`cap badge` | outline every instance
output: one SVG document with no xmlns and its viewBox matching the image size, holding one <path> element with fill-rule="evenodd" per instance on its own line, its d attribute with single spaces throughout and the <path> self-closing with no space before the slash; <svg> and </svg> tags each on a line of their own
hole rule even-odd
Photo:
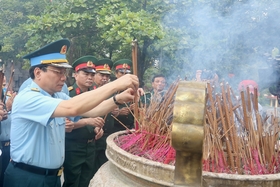
<svg viewBox="0 0 280 187">
<path fill-rule="evenodd" d="M 67 50 L 67 46 L 65 45 L 63 45 L 61 49 L 60 54 L 66 54 Z"/>
<path fill-rule="evenodd" d="M 110 69 L 108 64 L 104 64 L 104 69 Z"/>
<path fill-rule="evenodd" d="M 123 66 L 124 69 L 128 68 L 128 64 L 124 63 Z"/>
<path fill-rule="evenodd" d="M 87 67 L 93 67 L 93 65 L 92 61 L 88 61 L 87 63 Z"/>
</svg>

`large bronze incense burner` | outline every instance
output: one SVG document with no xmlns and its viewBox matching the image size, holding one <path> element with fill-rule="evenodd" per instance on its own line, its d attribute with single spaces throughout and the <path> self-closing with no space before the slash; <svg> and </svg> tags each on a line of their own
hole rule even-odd
<svg viewBox="0 0 280 187">
<path fill-rule="evenodd" d="M 252 187 L 275 187 L 280 186 L 280 174 L 251 175 L 241 174 L 233 174 L 209 172 L 202 172 L 202 154 L 204 138 L 204 134 L 206 106 L 206 83 L 186 81 L 179 82 L 179 86 L 175 98 L 174 115 L 172 133 L 172 145 L 176 150 L 176 159 L 175 166 L 154 161 L 134 155 L 123 150 L 116 144 L 116 140 L 128 132 L 123 131 L 115 133 L 109 136 L 107 140 L 107 147 L 106 154 L 109 161 L 103 165 L 95 175 L 89 186 L 92 187 L 162 187 L 166 186 L 173 187 L 197 187 L 201 186 L 206 187 L 233 187 L 237 186 Z"/>
</svg>

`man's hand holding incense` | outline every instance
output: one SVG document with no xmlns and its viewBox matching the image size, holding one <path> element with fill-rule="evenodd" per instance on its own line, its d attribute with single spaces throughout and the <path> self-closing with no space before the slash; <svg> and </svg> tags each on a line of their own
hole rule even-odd
<svg viewBox="0 0 280 187">
<path fill-rule="evenodd" d="M 69 133 L 70 131 L 71 133 L 74 128 L 74 122 L 71 121 L 67 118 L 65 118 L 65 132 L 68 132 Z"/>
<path fill-rule="evenodd" d="M 98 140 L 99 139 L 103 136 L 104 132 L 102 128 L 98 127 L 97 126 L 94 130 L 95 134 L 96 132 L 95 140 Z"/>
<path fill-rule="evenodd" d="M 94 117 L 96 118 L 84 118 L 82 119 L 86 121 L 84 122 L 88 125 L 90 125 L 96 127 L 103 128 L 105 122 L 103 118 L 99 117 Z"/>
<path fill-rule="evenodd" d="M 128 89 L 116 95 L 115 96 L 116 102 L 120 104 L 129 103 L 129 102 L 133 102 L 135 95 L 136 94 L 137 94 L 132 88 L 128 88 Z"/>
<path fill-rule="evenodd" d="M 124 89 L 130 88 L 135 91 L 138 89 L 139 85 L 139 81 L 137 76 L 131 74 L 127 74 L 123 76 L 112 82 L 115 84 L 117 84 L 117 89 L 118 87 L 119 91 L 126 90 Z"/>
<path fill-rule="evenodd" d="M 112 115 L 116 117 L 119 115 L 120 111 L 120 110 L 117 106 L 115 109 L 111 111 Z"/>
<path fill-rule="evenodd" d="M 119 110 L 119 115 L 127 115 L 131 112 L 130 111 L 128 107 L 124 107 Z"/>
</svg>

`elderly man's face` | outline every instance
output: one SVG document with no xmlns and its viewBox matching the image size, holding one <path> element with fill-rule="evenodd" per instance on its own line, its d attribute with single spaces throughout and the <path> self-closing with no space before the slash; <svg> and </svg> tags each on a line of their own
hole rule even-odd
<svg viewBox="0 0 280 187">
<path fill-rule="evenodd" d="M 59 68 L 51 66 L 48 66 L 41 69 L 39 68 L 35 68 L 34 71 L 35 78 L 39 83 L 40 81 L 40 86 L 51 95 L 62 90 L 62 88 L 64 85 L 68 72 L 66 69 L 67 68 Z"/>
<path fill-rule="evenodd" d="M 163 77 L 156 77 L 152 83 L 152 88 L 153 86 L 154 91 L 160 92 L 161 91 L 165 88 L 166 82 L 165 78 Z"/>
<path fill-rule="evenodd" d="M 86 72 L 82 70 L 81 70 L 75 73 L 75 75 L 76 83 L 80 86 L 86 87 L 88 88 L 92 86 L 93 85 L 93 81 L 95 74 L 91 72 L 89 73 L 90 72 Z"/>
<path fill-rule="evenodd" d="M 110 79 L 110 75 L 109 74 L 105 74 L 98 72 L 97 72 L 94 78 L 94 82 L 99 86 L 103 86 L 104 84 L 108 83 L 109 79 Z"/>
</svg>

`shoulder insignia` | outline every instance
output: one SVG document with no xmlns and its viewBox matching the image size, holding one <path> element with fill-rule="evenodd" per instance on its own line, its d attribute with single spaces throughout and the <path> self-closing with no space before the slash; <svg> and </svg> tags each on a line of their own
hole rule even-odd
<svg viewBox="0 0 280 187">
<path fill-rule="evenodd" d="M 7 96 L 11 97 L 12 95 L 12 94 L 8 92 L 7 95 Z"/>
<path fill-rule="evenodd" d="M 68 92 L 69 91 L 73 90 L 73 86 L 69 86 L 68 88 Z"/>
<path fill-rule="evenodd" d="M 41 91 L 37 88 L 31 88 L 32 91 L 40 92 Z"/>
</svg>

